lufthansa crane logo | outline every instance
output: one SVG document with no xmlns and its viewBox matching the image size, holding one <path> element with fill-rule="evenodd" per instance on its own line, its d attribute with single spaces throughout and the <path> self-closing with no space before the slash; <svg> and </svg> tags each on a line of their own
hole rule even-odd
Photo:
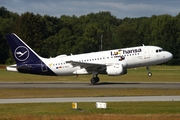
<svg viewBox="0 0 180 120">
<path fill-rule="evenodd" d="M 22 46 L 20 46 L 15 49 L 14 54 L 15 58 L 20 61 L 24 61 L 28 59 L 29 57 L 29 51 L 26 47 Z"/>
</svg>

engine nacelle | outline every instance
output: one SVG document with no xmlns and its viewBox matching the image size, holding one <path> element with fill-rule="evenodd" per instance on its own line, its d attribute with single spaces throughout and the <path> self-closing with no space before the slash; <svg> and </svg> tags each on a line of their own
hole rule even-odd
<svg viewBox="0 0 180 120">
<path fill-rule="evenodd" d="M 127 73 L 127 69 L 124 68 L 122 64 L 118 65 L 115 65 L 107 66 L 106 71 L 109 76 L 114 76 L 123 75 Z"/>
</svg>

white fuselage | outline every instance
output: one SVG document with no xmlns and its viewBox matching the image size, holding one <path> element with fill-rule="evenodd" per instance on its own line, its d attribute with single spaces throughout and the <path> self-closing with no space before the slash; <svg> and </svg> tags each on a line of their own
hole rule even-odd
<svg viewBox="0 0 180 120">
<path fill-rule="evenodd" d="M 126 68 L 131 68 L 145 66 L 149 66 L 163 63 L 172 59 L 172 54 L 169 52 L 165 51 L 164 52 L 162 48 L 155 46 L 138 46 L 140 47 L 135 47 L 119 49 L 104 51 L 88 53 L 84 54 L 70 55 L 71 56 L 62 55 L 58 56 L 58 57 L 46 59 L 47 58 L 41 58 L 41 59 L 46 65 L 46 66 L 43 70 L 46 71 L 46 68 L 47 67 L 53 71 L 56 75 L 64 75 L 83 74 L 89 74 L 87 71 L 77 64 L 78 65 L 71 65 L 73 64 L 66 62 L 69 61 L 73 61 L 81 63 L 96 64 L 103 64 L 106 66 L 116 64 L 121 64 Z"/>
</svg>

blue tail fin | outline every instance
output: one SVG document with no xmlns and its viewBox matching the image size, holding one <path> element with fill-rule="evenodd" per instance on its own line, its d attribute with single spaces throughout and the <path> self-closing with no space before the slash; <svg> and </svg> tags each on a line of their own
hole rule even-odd
<svg viewBox="0 0 180 120">
<path fill-rule="evenodd" d="M 8 41 L 9 45 L 15 60 L 16 60 L 17 67 L 16 67 L 19 72 L 24 73 L 36 74 L 47 75 L 57 75 L 51 70 L 50 70 L 42 60 L 42 58 L 38 55 L 25 43 L 15 34 L 7 34 L 6 37 Z"/>
<path fill-rule="evenodd" d="M 15 34 L 7 34 L 6 37 L 8 41 L 9 45 L 15 60 L 16 60 L 16 64 L 18 65 L 25 64 L 32 64 L 38 61 L 40 61 L 40 57 L 25 43 Z"/>
</svg>

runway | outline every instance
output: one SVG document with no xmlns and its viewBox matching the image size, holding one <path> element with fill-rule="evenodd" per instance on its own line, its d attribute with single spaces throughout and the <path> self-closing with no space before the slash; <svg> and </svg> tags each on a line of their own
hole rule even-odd
<svg viewBox="0 0 180 120">
<path fill-rule="evenodd" d="M 69 98 L 34 98 L 18 99 L 0 99 L 0 104 L 4 104 L 17 103 L 48 103 L 57 102 L 55 103 L 62 102 L 134 102 L 151 101 L 180 101 L 180 96 L 137 96 L 135 97 L 85 97 Z"/>
<path fill-rule="evenodd" d="M 102 88 L 120 88 L 124 89 L 131 88 L 141 88 L 164 89 L 180 89 L 180 82 L 174 83 L 175 82 L 169 83 L 148 83 L 130 82 L 101 82 L 95 85 L 93 85 L 87 82 L 82 83 L 76 82 L 72 83 L 64 82 L 41 82 L 43 83 L 37 82 L 0 82 L 0 88 L 70 88 L 78 88 L 87 89 Z"/>
<path fill-rule="evenodd" d="M 97 88 L 100 89 L 117 88 L 122 89 L 141 88 L 168 89 L 180 89 L 180 84 L 179 82 L 175 83 L 143 83 L 133 82 L 135 83 L 129 82 L 104 82 L 93 85 L 89 83 L 77 83 L 53 82 L 49 83 L 49 82 L 44 83 L 34 82 L 33 83 L 27 82 L 0 82 L 0 88 L 4 89 L 5 88 L 43 88 L 47 89 L 54 88 L 63 88 L 61 89 L 72 88 L 93 89 Z M 180 96 L 133 96 L 129 97 L 86 97 L 66 98 L 33 98 L 13 99 L 0 99 L 0 104 L 19 103 L 39 103 L 58 102 L 131 102 L 150 101 L 180 101 Z"/>
</svg>

